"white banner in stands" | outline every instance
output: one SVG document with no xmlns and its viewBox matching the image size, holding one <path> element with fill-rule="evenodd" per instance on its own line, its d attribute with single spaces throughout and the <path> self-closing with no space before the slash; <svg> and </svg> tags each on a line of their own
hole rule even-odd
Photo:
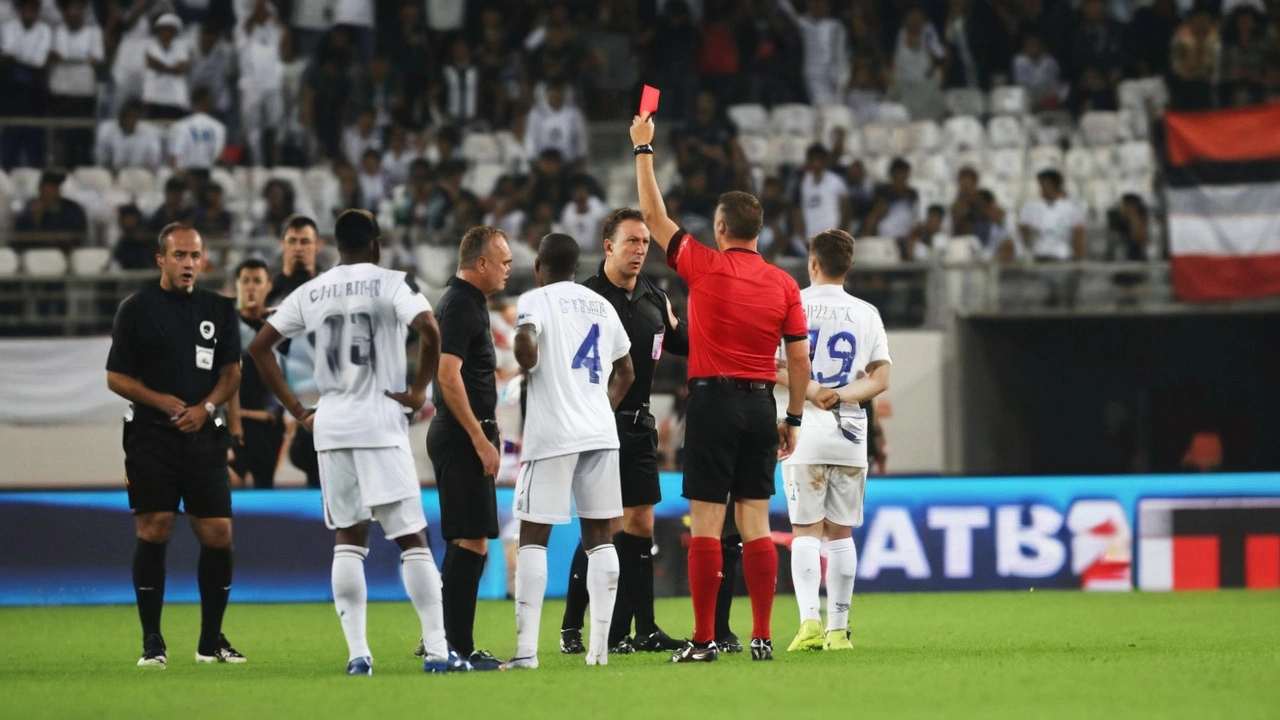
<svg viewBox="0 0 1280 720">
<path fill-rule="evenodd" d="M 120 420 L 129 403 L 107 390 L 105 365 L 110 346 L 110 337 L 59 339 L 16 339 L 0 341 L 0 423 L 29 425 L 34 424 L 99 423 Z"/>
</svg>

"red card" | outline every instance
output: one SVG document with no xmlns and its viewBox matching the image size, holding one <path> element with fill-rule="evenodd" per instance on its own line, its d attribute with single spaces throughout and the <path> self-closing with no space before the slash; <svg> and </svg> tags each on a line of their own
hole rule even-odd
<svg viewBox="0 0 1280 720">
<path fill-rule="evenodd" d="M 639 109 L 641 115 L 647 114 L 651 115 L 657 111 L 660 91 L 658 89 L 646 84 L 643 88 Z"/>
</svg>

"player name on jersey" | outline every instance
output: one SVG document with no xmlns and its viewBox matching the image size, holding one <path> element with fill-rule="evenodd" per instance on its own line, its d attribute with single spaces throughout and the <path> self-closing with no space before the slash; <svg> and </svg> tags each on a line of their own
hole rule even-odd
<svg viewBox="0 0 1280 720">
<path fill-rule="evenodd" d="M 341 283 L 330 283 L 311 288 L 308 293 L 308 298 L 312 303 L 331 298 L 347 296 L 358 296 L 381 297 L 381 279 L 367 279 Z"/>
</svg>

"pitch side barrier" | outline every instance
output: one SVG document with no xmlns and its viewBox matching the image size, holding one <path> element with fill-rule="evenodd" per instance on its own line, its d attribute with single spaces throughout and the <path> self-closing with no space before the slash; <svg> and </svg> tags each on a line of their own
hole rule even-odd
<svg viewBox="0 0 1280 720">
<path fill-rule="evenodd" d="M 1021 589 L 1162 590 L 1229 588 L 1280 588 L 1280 473 L 1236 474 L 970 478 L 872 478 L 867 489 L 866 523 L 854 533 L 859 552 L 857 592 Z M 0 492 L 0 522 L 17 541 L 0 556 L 0 605 L 133 603 L 129 572 L 133 530 L 124 491 Z M 319 490 L 237 490 L 234 496 L 237 559 L 232 602 L 329 601 L 332 535 L 322 524 Z M 663 474 L 663 502 L 657 506 L 655 578 L 659 594 L 686 595 L 687 504 L 680 496 L 680 474 Z M 403 600 L 396 550 L 375 531 L 366 567 L 370 599 Z M 169 602 L 195 602 L 199 598 L 194 573 L 198 548 L 188 532 L 174 532 L 167 590 Z M 561 594 L 578 532 L 572 524 L 554 532 L 548 550 L 550 594 Z M 771 508 L 774 537 L 780 548 L 779 592 L 790 592 L 789 547 L 791 539 L 780 480 Z M 482 598 L 499 599 L 508 595 L 501 539 L 495 540 L 481 590 Z M 436 490 L 423 490 L 435 557 L 444 557 Z M 501 487 L 498 496 L 507 538 L 513 490 Z"/>
</svg>

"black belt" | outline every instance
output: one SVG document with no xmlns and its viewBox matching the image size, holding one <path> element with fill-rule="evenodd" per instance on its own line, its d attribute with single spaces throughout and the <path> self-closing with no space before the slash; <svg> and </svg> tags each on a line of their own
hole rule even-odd
<svg viewBox="0 0 1280 720">
<path fill-rule="evenodd" d="M 697 388 L 710 388 L 727 391 L 752 392 L 771 392 L 776 384 L 772 382 L 720 376 L 718 377 L 701 377 L 689 379 L 688 386 L 690 390 Z"/>
<path fill-rule="evenodd" d="M 617 411 L 616 414 L 622 422 L 633 424 L 642 425 L 650 429 L 656 429 L 656 419 L 646 410 L 637 410 L 633 411 Z"/>
</svg>

